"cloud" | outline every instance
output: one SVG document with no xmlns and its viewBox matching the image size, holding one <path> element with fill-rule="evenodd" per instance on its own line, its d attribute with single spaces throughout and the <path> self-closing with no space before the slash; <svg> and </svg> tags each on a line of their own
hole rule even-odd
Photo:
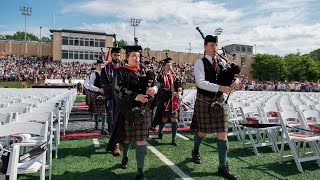
<svg viewBox="0 0 320 180">
<path fill-rule="evenodd" d="M 224 28 L 223 33 L 219 36 L 220 46 L 232 44 L 241 44 L 252 45 L 256 44 L 257 52 L 264 53 L 278 54 L 282 55 L 299 51 L 303 53 L 307 53 L 320 47 L 320 43 L 314 39 L 319 39 L 320 25 L 317 21 L 320 16 L 319 11 L 314 7 L 319 7 L 320 3 L 315 0 L 286 0 L 288 1 L 273 0 L 241 1 L 247 6 L 230 6 L 230 2 L 218 3 L 214 1 L 174 0 L 158 0 L 154 1 L 146 0 L 138 0 L 132 1 L 120 0 L 116 1 L 98 0 L 92 0 L 88 1 L 73 2 L 63 7 L 61 11 L 65 15 L 77 13 L 92 17 L 102 17 L 106 19 L 105 22 L 92 23 L 88 22 L 84 22 L 78 26 L 72 28 L 99 30 L 104 30 L 108 33 L 116 33 L 118 39 L 125 39 L 129 44 L 133 44 L 133 28 L 130 24 L 130 18 L 138 18 L 142 19 L 141 23 L 136 28 L 136 35 L 139 39 L 139 43 L 143 46 L 156 50 L 170 49 L 176 51 L 188 52 L 190 42 L 192 46 L 192 52 L 201 53 L 203 48 L 201 36 L 195 29 L 198 25 L 205 34 L 213 34 L 215 29 L 219 27 Z"/>
</svg>

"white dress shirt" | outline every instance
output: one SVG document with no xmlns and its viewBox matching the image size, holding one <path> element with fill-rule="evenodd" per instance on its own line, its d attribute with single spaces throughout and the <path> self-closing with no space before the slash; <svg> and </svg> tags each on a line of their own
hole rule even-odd
<svg viewBox="0 0 320 180">
<path fill-rule="evenodd" d="M 205 72 L 202 58 L 200 59 L 199 59 L 195 62 L 194 67 L 195 81 L 197 86 L 201 89 L 206 90 L 212 92 L 218 92 L 219 86 L 218 84 L 210 83 L 209 81 L 205 80 Z M 208 55 L 205 55 L 205 56 L 209 61 L 212 65 L 212 57 Z M 224 60 L 222 60 L 223 66 L 225 62 L 226 63 Z"/>
<path fill-rule="evenodd" d="M 96 75 L 94 71 L 90 76 L 88 81 L 84 83 L 85 88 L 95 92 L 99 92 L 100 90 L 101 89 L 95 86 L 94 85 L 95 79 L 96 81 Z M 101 71 L 96 71 L 100 74 L 98 75 L 101 75 Z"/>
</svg>

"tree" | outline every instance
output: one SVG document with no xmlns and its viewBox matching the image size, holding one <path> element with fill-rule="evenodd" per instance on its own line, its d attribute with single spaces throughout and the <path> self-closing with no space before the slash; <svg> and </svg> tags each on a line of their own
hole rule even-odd
<svg viewBox="0 0 320 180">
<path fill-rule="evenodd" d="M 311 80 L 315 81 L 319 79 L 319 67 L 317 63 L 310 55 L 306 55 L 294 54 L 289 54 L 284 57 L 284 60 L 286 64 L 288 71 L 288 79 L 290 80 L 303 81 L 307 80 Z"/>
<path fill-rule="evenodd" d="M 13 35 L 13 39 L 16 40 L 21 40 L 25 39 L 25 33 L 20 31 L 19 31 L 14 34 Z M 27 39 L 27 40 L 34 41 L 39 41 L 39 38 L 33 34 L 29 33 L 26 33 Z"/>
<path fill-rule="evenodd" d="M 320 48 L 316 50 L 315 50 L 311 52 L 310 51 L 310 56 L 315 60 L 316 60 L 320 61 Z"/>
<path fill-rule="evenodd" d="M 251 67 L 252 67 L 252 74 L 255 79 L 257 79 L 265 81 L 284 81 L 286 78 L 287 73 L 287 69 L 283 60 L 280 56 L 276 55 L 262 54 L 257 54 L 254 58 L 254 62 Z"/>
<path fill-rule="evenodd" d="M 52 39 L 48 37 L 42 37 L 41 40 L 43 42 L 52 42 Z"/>
<path fill-rule="evenodd" d="M 128 46 L 127 45 L 128 43 L 124 40 L 122 39 L 118 41 L 117 40 L 118 47 Z"/>
</svg>

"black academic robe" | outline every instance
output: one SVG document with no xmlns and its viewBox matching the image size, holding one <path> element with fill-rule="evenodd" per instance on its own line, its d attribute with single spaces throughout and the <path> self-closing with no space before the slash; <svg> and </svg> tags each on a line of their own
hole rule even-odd
<svg viewBox="0 0 320 180">
<path fill-rule="evenodd" d="M 107 146 L 107 150 L 113 151 L 114 147 L 115 147 L 116 143 L 121 142 L 121 139 L 125 120 L 129 121 L 129 122 L 133 119 L 132 110 L 133 107 L 138 107 L 145 108 L 147 105 L 135 100 L 136 96 L 139 94 L 145 94 L 148 87 L 145 85 L 148 81 L 147 76 L 142 76 L 142 71 L 139 71 L 137 76 L 136 72 L 135 72 L 124 67 L 119 67 L 114 71 L 113 86 L 113 98 L 115 103 L 114 106 L 114 126 L 113 131 Z M 159 86 L 155 79 L 153 85 L 159 87 Z M 152 103 L 151 101 L 147 103 Z"/>
<path fill-rule="evenodd" d="M 157 80 L 160 86 L 159 91 L 157 94 L 156 99 L 157 103 L 157 107 L 154 118 L 153 119 L 151 125 L 151 127 L 155 128 L 159 124 L 162 119 L 162 115 L 165 110 L 165 108 L 164 103 L 170 100 L 172 96 L 172 94 L 171 90 L 165 87 L 164 79 L 162 74 L 158 76 Z M 174 88 L 177 93 L 179 87 L 183 88 L 183 85 L 180 78 L 176 78 L 175 76 Z"/>
</svg>

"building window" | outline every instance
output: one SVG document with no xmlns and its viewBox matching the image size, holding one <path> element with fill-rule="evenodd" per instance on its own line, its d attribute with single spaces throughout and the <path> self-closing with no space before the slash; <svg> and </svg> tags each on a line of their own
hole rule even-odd
<svg viewBox="0 0 320 180">
<path fill-rule="evenodd" d="M 105 47 L 105 40 L 104 39 L 100 39 L 100 47 Z"/>
<path fill-rule="evenodd" d="M 247 52 L 252 53 L 252 47 L 247 47 Z"/>
<path fill-rule="evenodd" d="M 89 58 L 88 52 L 85 52 L 84 57 L 84 59 L 88 60 Z"/>
<path fill-rule="evenodd" d="M 73 51 L 69 51 L 69 59 L 73 59 L 73 54 L 74 52 Z"/>
<path fill-rule="evenodd" d="M 90 58 L 88 59 L 93 60 L 94 60 L 94 52 L 89 52 L 90 54 Z"/>
<path fill-rule="evenodd" d="M 74 40 L 74 44 L 75 46 L 79 46 L 79 38 L 75 38 Z"/>
<path fill-rule="evenodd" d="M 73 37 L 69 37 L 69 45 L 73 45 L 72 46 L 74 45 L 74 38 Z"/>
<path fill-rule="evenodd" d="M 68 37 L 64 36 L 62 38 L 62 45 L 68 45 Z"/>
<path fill-rule="evenodd" d="M 84 38 L 80 38 L 80 46 L 84 46 Z"/>
<path fill-rule="evenodd" d="M 100 40 L 99 39 L 95 39 L 95 47 L 99 47 L 100 43 Z"/>
<path fill-rule="evenodd" d="M 90 47 L 94 47 L 94 39 L 90 39 Z"/>
<path fill-rule="evenodd" d="M 241 52 L 246 52 L 246 48 L 245 47 L 241 47 Z"/>
<path fill-rule="evenodd" d="M 87 38 L 85 38 L 85 46 L 89 46 L 89 39 Z"/>
<path fill-rule="evenodd" d="M 66 50 L 62 50 L 62 59 L 68 59 L 68 51 Z"/>
<path fill-rule="evenodd" d="M 78 51 L 74 51 L 74 59 L 79 59 L 79 55 L 78 57 L 79 52 Z"/>
<path fill-rule="evenodd" d="M 236 46 L 236 51 L 239 52 L 240 52 L 240 47 L 238 46 Z"/>
<path fill-rule="evenodd" d="M 79 52 L 79 56 L 80 58 L 78 59 L 83 59 L 83 51 L 81 51 Z"/>
</svg>

